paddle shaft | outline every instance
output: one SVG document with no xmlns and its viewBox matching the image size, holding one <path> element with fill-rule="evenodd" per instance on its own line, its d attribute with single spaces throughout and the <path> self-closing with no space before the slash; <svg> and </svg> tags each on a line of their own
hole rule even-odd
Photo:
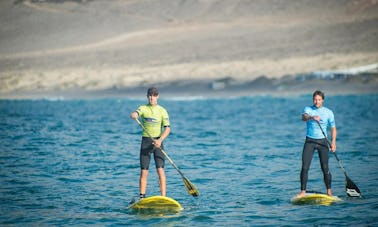
<svg viewBox="0 0 378 227">
<path fill-rule="evenodd" d="M 160 148 L 162 147 L 159 148 L 168 160 L 181 176 L 184 178 L 184 176 L 182 172 L 181 172 L 177 166 L 164 150 L 164 149 Z M 146 130 L 146 129 L 137 118 L 135 120 L 143 129 L 152 140 L 154 140 L 150 133 Z"/>
<path fill-rule="evenodd" d="M 345 176 L 348 177 L 345 169 L 341 163 L 341 162 L 337 155 L 335 151 L 331 153 L 335 154 L 334 155 L 339 164 L 339 165 L 343 171 Z M 320 124 L 318 121 L 316 121 L 318 125 L 321 130 L 321 131 L 327 142 L 329 146 L 330 148 L 331 146 L 331 145 L 328 139 L 327 138 L 327 137 Z"/>
<path fill-rule="evenodd" d="M 356 184 L 348 177 L 346 171 L 337 155 L 336 156 L 336 152 L 333 152 L 333 153 L 339 164 L 345 176 L 346 180 L 346 192 L 348 196 L 355 197 L 360 197 L 361 195 L 360 191 Z M 318 125 L 322 132 L 322 133 L 326 140 L 329 146 L 331 147 L 331 145 L 327 138 L 327 137 L 320 124 L 318 121 L 316 121 Z"/>
<path fill-rule="evenodd" d="M 160 149 L 165 157 L 167 158 L 172 165 L 177 171 L 181 176 L 183 180 L 185 188 L 189 194 L 195 197 L 199 196 L 200 194 L 198 190 L 193 183 L 191 183 L 189 179 L 187 179 L 168 155 L 161 147 Z M 136 122 L 138 123 L 151 139 L 152 140 L 154 140 L 152 136 L 151 135 L 141 123 L 138 119 L 139 118 L 135 118 Z"/>
</svg>

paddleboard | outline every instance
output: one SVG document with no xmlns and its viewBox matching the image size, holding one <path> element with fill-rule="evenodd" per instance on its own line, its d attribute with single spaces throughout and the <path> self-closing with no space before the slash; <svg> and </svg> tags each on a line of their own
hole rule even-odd
<svg viewBox="0 0 378 227">
<path fill-rule="evenodd" d="M 130 209 L 137 210 L 145 209 L 148 210 L 163 210 L 178 211 L 183 209 L 179 202 L 169 197 L 159 196 L 150 196 L 152 197 L 143 198 L 135 202 L 129 206 Z"/>
<path fill-rule="evenodd" d="M 292 204 L 297 205 L 329 205 L 332 203 L 342 201 L 339 197 L 335 196 L 329 196 L 325 194 L 317 193 L 306 193 L 306 195 L 301 197 L 295 197 L 291 199 Z"/>
</svg>

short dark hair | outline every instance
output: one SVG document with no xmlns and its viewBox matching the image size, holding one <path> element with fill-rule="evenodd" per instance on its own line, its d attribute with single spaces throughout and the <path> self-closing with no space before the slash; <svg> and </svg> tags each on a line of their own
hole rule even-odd
<svg viewBox="0 0 378 227">
<path fill-rule="evenodd" d="M 155 87 L 150 87 L 147 91 L 147 96 L 157 96 L 159 93 L 158 89 Z"/>
<path fill-rule="evenodd" d="M 324 101 L 325 97 L 325 96 L 323 92 L 319 90 L 316 90 L 313 94 L 313 98 L 316 98 L 314 97 L 318 95 L 321 96 Z"/>
</svg>

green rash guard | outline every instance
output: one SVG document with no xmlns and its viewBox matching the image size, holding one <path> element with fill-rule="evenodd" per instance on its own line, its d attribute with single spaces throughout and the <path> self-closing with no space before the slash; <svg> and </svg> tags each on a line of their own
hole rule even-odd
<svg viewBox="0 0 378 227">
<path fill-rule="evenodd" d="M 149 104 L 139 106 L 137 110 L 136 111 L 140 117 L 141 117 L 143 126 L 145 127 L 148 132 L 147 134 L 143 129 L 142 137 L 149 137 L 150 135 L 153 137 L 160 137 L 160 136 L 162 132 L 162 127 L 169 127 L 170 125 L 168 112 L 163 107 L 159 105 L 155 105 L 153 106 Z"/>
</svg>

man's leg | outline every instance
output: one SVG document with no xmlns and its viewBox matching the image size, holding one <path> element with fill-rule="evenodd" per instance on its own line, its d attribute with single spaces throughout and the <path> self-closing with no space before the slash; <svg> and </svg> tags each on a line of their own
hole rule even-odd
<svg viewBox="0 0 378 227">
<path fill-rule="evenodd" d="M 147 182 L 148 174 L 148 170 L 144 169 L 141 170 L 140 179 L 140 196 L 143 197 L 145 196 L 146 192 Z"/>
<path fill-rule="evenodd" d="M 323 146 L 319 146 L 318 149 L 319 156 L 321 168 L 323 173 L 324 181 L 327 191 L 327 195 L 332 196 L 332 192 L 331 187 L 332 176 L 329 169 L 329 149 L 327 145 Z"/>
<path fill-rule="evenodd" d="M 166 179 L 165 172 L 164 168 L 157 168 L 157 172 L 159 177 L 159 182 L 161 194 L 161 196 L 166 196 Z"/>
<path fill-rule="evenodd" d="M 310 142 L 306 141 L 308 140 L 307 138 L 303 148 L 302 157 L 302 167 L 300 176 L 301 186 L 301 192 L 297 195 L 298 197 L 303 196 L 305 195 L 306 191 L 307 184 L 308 178 L 308 173 L 312 159 L 314 151 L 314 144 Z"/>
</svg>

